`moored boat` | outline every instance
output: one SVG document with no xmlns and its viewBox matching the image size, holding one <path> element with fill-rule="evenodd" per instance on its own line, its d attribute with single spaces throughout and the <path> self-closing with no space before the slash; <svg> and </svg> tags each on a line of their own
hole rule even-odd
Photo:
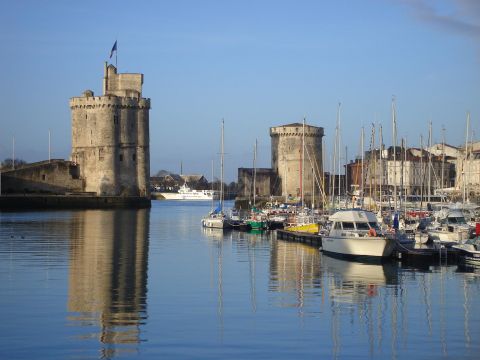
<svg viewBox="0 0 480 360">
<path fill-rule="evenodd" d="M 328 218 L 332 223 L 329 231 L 322 239 L 322 247 L 324 252 L 337 255 L 359 257 L 386 257 L 390 256 L 395 248 L 396 240 L 392 237 L 388 237 L 384 234 L 377 221 L 376 215 L 372 212 L 354 209 L 339 211 Z"/>
<path fill-rule="evenodd" d="M 210 200 L 210 201 L 218 197 L 214 190 L 196 190 L 192 189 L 185 184 L 181 186 L 178 192 L 164 192 L 158 193 L 161 195 L 167 200 Z"/>
<path fill-rule="evenodd" d="M 471 264 L 480 265 L 480 237 L 476 237 L 468 240 L 463 244 L 453 245 L 452 247 L 458 250 L 461 257 L 465 262 Z"/>
<path fill-rule="evenodd" d="M 458 243 L 462 243 L 472 237 L 473 233 L 473 229 L 467 223 L 463 213 L 461 210 L 453 209 L 447 210 L 445 217 L 438 218 L 427 230 L 430 239 L 442 243 L 450 243 L 454 242 Z"/>
</svg>

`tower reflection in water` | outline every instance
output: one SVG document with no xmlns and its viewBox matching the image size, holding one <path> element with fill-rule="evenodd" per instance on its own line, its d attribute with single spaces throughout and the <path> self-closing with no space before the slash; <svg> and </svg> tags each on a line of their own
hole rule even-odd
<svg viewBox="0 0 480 360">
<path fill-rule="evenodd" d="M 80 336 L 86 340 L 97 338 L 101 345 L 102 356 L 107 358 L 119 352 L 136 352 L 136 345 L 141 341 L 140 325 L 144 324 L 147 316 L 146 307 L 148 250 L 149 210 L 96 210 L 79 212 L 72 227 L 70 257 L 68 302 L 69 320 L 73 325 L 85 327 L 85 332 Z"/>
</svg>

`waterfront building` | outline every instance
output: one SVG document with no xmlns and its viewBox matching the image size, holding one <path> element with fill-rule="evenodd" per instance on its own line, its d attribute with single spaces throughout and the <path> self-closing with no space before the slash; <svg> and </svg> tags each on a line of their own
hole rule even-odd
<svg viewBox="0 0 480 360">
<path fill-rule="evenodd" d="M 350 186 L 356 189 L 362 189 L 362 172 L 364 177 L 363 182 L 364 195 L 377 196 L 381 185 L 383 194 L 389 193 L 392 194 L 396 186 L 398 194 L 414 195 L 429 194 L 433 195 L 436 189 L 453 186 L 454 163 L 448 162 L 446 157 L 442 166 L 442 156 L 430 155 L 427 151 L 416 148 L 406 148 L 397 146 L 394 153 L 394 146 L 381 150 L 377 149 L 365 152 L 363 167 L 363 173 L 360 158 L 347 164 L 348 182 Z"/>
<path fill-rule="evenodd" d="M 117 73 L 115 66 L 105 64 L 103 83 L 103 96 L 95 96 L 93 91 L 87 90 L 79 97 L 70 98 L 70 103 L 72 122 L 72 144 L 71 161 L 80 166 L 80 177 L 84 182 L 84 191 L 95 193 L 99 195 L 124 196 L 149 196 L 150 163 L 149 146 L 149 121 L 150 99 L 142 97 L 143 74 L 123 73 Z"/>
</svg>

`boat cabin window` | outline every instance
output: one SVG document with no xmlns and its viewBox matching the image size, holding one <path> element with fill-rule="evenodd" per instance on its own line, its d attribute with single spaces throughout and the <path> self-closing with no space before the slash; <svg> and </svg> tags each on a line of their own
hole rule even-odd
<svg viewBox="0 0 480 360">
<path fill-rule="evenodd" d="M 380 230 L 380 226 L 379 226 L 378 222 L 369 222 L 370 227 L 376 230 Z"/>
<path fill-rule="evenodd" d="M 334 225 L 334 229 L 340 230 L 342 229 L 341 224 L 340 222 L 335 222 Z"/>
<path fill-rule="evenodd" d="M 343 230 L 355 230 L 354 223 L 352 222 L 343 222 L 342 224 L 343 226 Z"/>
<path fill-rule="evenodd" d="M 466 222 L 464 217 L 449 217 L 448 220 L 449 223 L 452 224 L 465 224 Z"/>
<path fill-rule="evenodd" d="M 368 224 L 369 223 L 363 222 L 358 222 L 357 224 L 356 222 L 357 228 L 357 230 L 367 230 L 367 232 L 370 228 Z"/>
</svg>

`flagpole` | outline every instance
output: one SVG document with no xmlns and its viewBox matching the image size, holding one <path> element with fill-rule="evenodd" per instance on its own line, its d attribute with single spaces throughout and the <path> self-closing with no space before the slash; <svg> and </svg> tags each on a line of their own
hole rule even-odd
<svg viewBox="0 0 480 360">
<path fill-rule="evenodd" d="M 118 70 L 117 60 L 118 52 L 118 44 L 116 39 L 115 45 L 116 43 L 115 56 L 115 66 L 117 69 Z"/>
</svg>

